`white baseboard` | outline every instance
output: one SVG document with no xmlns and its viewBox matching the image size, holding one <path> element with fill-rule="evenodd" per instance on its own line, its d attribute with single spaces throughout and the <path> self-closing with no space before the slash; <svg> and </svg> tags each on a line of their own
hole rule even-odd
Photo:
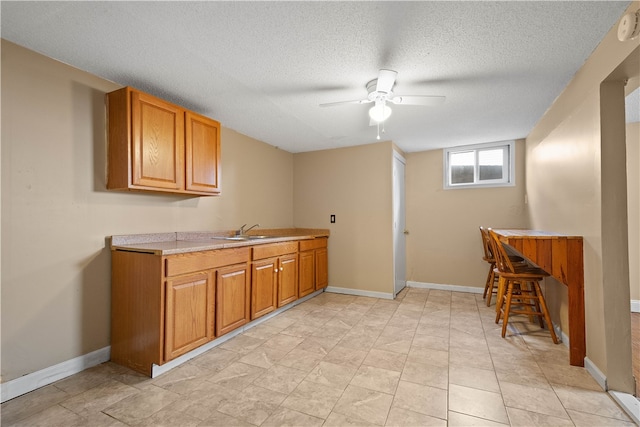
<svg viewBox="0 0 640 427">
<path fill-rule="evenodd" d="M 66 361 L 0 384 L 1 396 L 1 402 L 4 402 L 42 387 L 82 371 L 110 360 L 110 345 L 101 349 L 92 352 Z"/>
<path fill-rule="evenodd" d="M 110 346 L 95 351 L 38 371 L 31 373 L 10 381 L 0 384 L 1 399 L 2 403 L 82 371 L 110 360 Z M 196 349 L 160 366 L 156 365 L 152 366 L 152 378 L 180 365 L 202 353 L 267 320 L 272 317 L 297 305 L 323 292 L 323 290 L 319 290 L 271 313 L 253 321 L 248 324 Z"/>
<path fill-rule="evenodd" d="M 625 411 L 632 419 L 636 424 L 640 426 L 640 402 L 637 398 L 630 394 L 626 393 L 619 392 L 611 390 L 609 394 Z"/>
<path fill-rule="evenodd" d="M 640 300 L 631 300 L 631 312 L 638 313 L 640 313 Z"/>
<path fill-rule="evenodd" d="M 607 378 L 591 360 L 587 356 L 584 359 L 584 367 L 594 379 L 601 387 L 604 391 L 608 390 Z"/>
<path fill-rule="evenodd" d="M 407 287 L 421 288 L 441 290 L 452 291 L 456 292 L 477 293 L 483 293 L 484 289 L 485 288 L 466 286 L 443 284 L 427 283 L 423 282 L 407 281 Z"/>
<path fill-rule="evenodd" d="M 387 293 L 372 291 L 360 290 L 356 289 L 337 287 L 333 286 L 329 286 L 325 288 L 326 292 L 330 292 L 334 293 L 361 296 L 371 297 L 385 299 L 394 299 L 393 293 Z"/>
</svg>

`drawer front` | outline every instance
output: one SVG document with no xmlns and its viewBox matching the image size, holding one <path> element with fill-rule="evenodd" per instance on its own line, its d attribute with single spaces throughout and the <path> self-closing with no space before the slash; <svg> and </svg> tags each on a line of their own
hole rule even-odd
<svg viewBox="0 0 640 427">
<path fill-rule="evenodd" d="M 328 239 L 326 238 L 315 238 L 317 239 L 304 240 L 299 242 L 299 250 L 302 251 L 312 250 L 320 248 L 324 248 L 327 247 L 327 243 Z"/>
<path fill-rule="evenodd" d="M 166 265 L 165 276 L 170 277 L 188 273 L 206 270 L 250 261 L 250 248 L 245 247 L 233 248 L 176 255 L 167 257 L 165 261 Z"/>
<path fill-rule="evenodd" d="M 291 253 L 296 253 L 298 250 L 298 241 L 292 242 L 285 242 L 261 245 L 257 245 L 253 247 L 253 260 L 269 258 Z"/>
</svg>

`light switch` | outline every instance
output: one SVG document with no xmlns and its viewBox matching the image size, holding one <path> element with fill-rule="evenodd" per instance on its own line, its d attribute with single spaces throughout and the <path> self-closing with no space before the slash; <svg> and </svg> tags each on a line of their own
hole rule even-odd
<svg viewBox="0 0 640 427">
<path fill-rule="evenodd" d="M 336 218 L 335 214 L 331 214 L 330 217 L 330 223 L 334 223 L 336 222 Z"/>
</svg>

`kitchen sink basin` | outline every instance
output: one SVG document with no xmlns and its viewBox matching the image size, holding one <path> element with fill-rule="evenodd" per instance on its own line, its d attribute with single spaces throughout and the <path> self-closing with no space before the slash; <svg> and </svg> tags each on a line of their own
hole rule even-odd
<svg viewBox="0 0 640 427">
<path fill-rule="evenodd" d="M 222 237 L 222 239 L 228 240 L 239 241 L 256 240 L 268 238 L 273 236 L 261 235 L 244 235 L 240 236 L 232 236 Z"/>
</svg>

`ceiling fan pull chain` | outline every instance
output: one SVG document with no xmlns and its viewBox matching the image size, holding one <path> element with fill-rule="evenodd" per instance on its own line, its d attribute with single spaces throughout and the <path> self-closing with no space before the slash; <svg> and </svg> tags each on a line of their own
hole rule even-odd
<svg viewBox="0 0 640 427">
<path fill-rule="evenodd" d="M 377 122 L 377 138 L 375 139 L 380 140 L 380 122 Z"/>
</svg>

